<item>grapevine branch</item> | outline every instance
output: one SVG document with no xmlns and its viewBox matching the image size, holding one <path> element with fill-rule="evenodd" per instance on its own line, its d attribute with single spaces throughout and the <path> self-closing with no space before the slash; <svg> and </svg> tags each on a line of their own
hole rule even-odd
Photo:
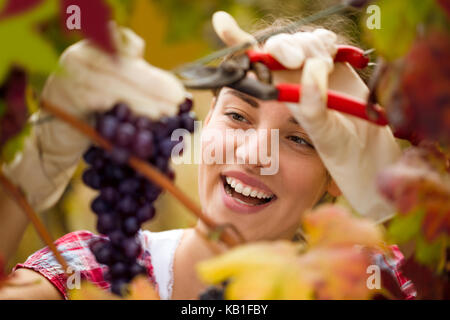
<svg viewBox="0 0 450 320">
<path fill-rule="evenodd" d="M 199 218 L 211 230 L 220 230 L 221 226 L 216 224 L 212 219 L 203 213 L 200 207 L 196 204 L 183 192 L 178 188 L 165 176 L 161 173 L 155 167 L 143 160 L 131 155 L 127 163 L 138 172 L 162 188 L 166 190 Z M 107 140 L 98 134 L 95 129 L 54 105 L 42 99 L 41 104 L 43 108 L 54 116 L 60 119 L 87 136 L 94 142 L 102 148 L 108 151 L 113 150 L 113 145 Z M 231 247 L 244 242 L 242 235 L 234 228 L 226 227 L 220 233 L 220 239 L 226 244 Z"/>
<path fill-rule="evenodd" d="M 50 234 L 40 220 L 34 210 L 28 202 L 20 189 L 11 182 L 0 170 L 0 182 L 8 193 L 10 194 L 25 213 L 31 222 L 38 233 L 40 237 L 53 253 L 65 272 L 67 269 L 67 264 L 65 260 L 58 251 Z"/>
</svg>

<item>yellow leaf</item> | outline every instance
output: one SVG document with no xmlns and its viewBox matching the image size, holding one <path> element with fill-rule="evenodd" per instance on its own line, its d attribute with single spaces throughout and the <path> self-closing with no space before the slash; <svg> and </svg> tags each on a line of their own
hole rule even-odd
<svg viewBox="0 0 450 320">
<path fill-rule="evenodd" d="M 139 276 L 132 281 L 129 287 L 130 294 L 127 296 L 127 300 L 161 300 L 157 292 L 154 287 L 150 283 L 148 278 L 144 276 Z"/>
<path fill-rule="evenodd" d="M 322 205 L 315 210 L 306 214 L 303 220 L 303 229 L 307 237 L 308 244 L 311 246 L 349 245 L 361 245 L 375 248 L 382 246 L 383 234 L 381 227 L 376 225 L 372 220 L 353 216 L 344 208 L 334 205 Z"/>
<path fill-rule="evenodd" d="M 86 281 L 81 281 L 81 287 L 70 290 L 68 294 L 71 301 L 72 300 L 120 300 L 120 298 L 106 290 L 100 288 L 90 282 Z"/>
<path fill-rule="evenodd" d="M 367 281 L 368 275 L 366 271 L 371 262 L 368 252 L 353 246 L 327 248 L 321 247 L 312 249 L 300 257 L 297 266 L 299 270 L 302 270 L 303 275 L 314 287 L 316 299 L 368 299 L 373 292 L 367 288 Z"/>
<path fill-rule="evenodd" d="M 282 267 L 292 259 L 297 251 L 297 248 L 287 241 L 279 241 L 274 243 L 266 242 L 241 246 L 215 258 L 198 264 L 197 269 L 201 278 L 206 282 L 216 284 L 247 270 L 251 271 L 257 268 L 266 267 L 277 268 Z"/>
</svg>

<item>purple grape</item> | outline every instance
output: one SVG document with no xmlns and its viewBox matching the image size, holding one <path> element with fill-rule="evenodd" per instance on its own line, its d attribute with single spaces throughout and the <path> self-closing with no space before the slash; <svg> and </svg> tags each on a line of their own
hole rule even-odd
<svg viewBox="0 0 450 320">
<path fill-rule="evenodd" d="M 93 146 L 92 146 L 84 153 L 83 158 L 86 163 L 92 165 L 98 158 L 102 158 L 103 152 L 100 148 Z"/>
<path fill-rule="evenodd" d="M 107 234 L 109 239 L 110 239 L 111 243 L 115 245 L 120 245 L 121 243 L 125 238 L 121 230 L 114 230 Z"/>
<path fill-rule="evenodd" d="M 137 218 L 132 216 L 133 217 L 127 217 L 123 222 L 123 229 L 125 233 L 125 234 L 130 235 L 130 236 L 135 234 L 139 229 L 140 225 L 138 220 Z"/>
<path fill-rule="evenodd" d="M 89 169 L 87 169 L 82 175 L 82 179 L 85 184 L 90 187 L 94 189 L 99 189 L 101 186 L 101 178 L 97 171 L 91 168 Z"/>
<path fill-rule="evenodd" d="M 139 157 L 143 159 L 147 159 L 153 155 L 154 147 L 154 140 L 153 135 L 150 131 L 146 130 L 140 130 L 136 135 L 135 139 L 133 143 L 133 152 Z"/>
<path fill-rule="evenodd" d="M 92 168 L 99 170 L 100 170 L 104 167 L 105 163 L 105 160 L 101 157 L 99 157 L 95 159 L 92 164 Z"/>
<path fill-rule="evenodd" d="M 103 247 L 107 241 L 108 240 L 99 239 L 95 239 L 89 243 L 89 247 L 91 251 L 94 255 L 98 253 Z"/>
<path fill-rule="evenodd" d="M 124 276 L 127 272 L 127 266 L 124 262 L 118 261 L 111 266 L 110 271 L 111 274 L 113 278 Z"/>
<path fill-rule="evenodd" d="M 167 127 L 168 133 L 170 134 L 175 130 L 180 127 L 181 124 L 180 119 L 178 116 L 173 116 L 175 117 L 169 117 L 165 119 L 165 120 Z"/>
<path fill-rule="evenodd" d="M 187 130 L 191 133 L 193 133 L 195 128 L 195 117 L 193 116 L 189 113 L 185 113 L 181 115 L 180 114 L 180 119 L 181 125 L 183 128 Z"/>
<path fill-rule="evenodd" d="M 111 231 L 115 229 L 116 225 L 116 219 L 112 214 L 108 213 L 103 213 L 98 215 L 97 226 L 97 230 L 102 234 L 106 234 Z"/>
<path fill-rule="evenodd" d="M 181 114 L 188 113 L 192 108 L 193 107 L 193 103 L 192 99 L 188 98 L 187 98 L 180 104 L 179 109 L 179 114 Z"/>
<path fill-rule="evenodd" d="M 105 165 L 104 174 L 106 179 L 119 181 L 126 178 L 127 173 L 126 172 L 121 166 L 111 163 Z"/>
<path fill-rule="evenodd" d="M 169 164 L 169 160 L 165 157 L 163 155 L 159 155 L 155 160 L 154 164 L 160 171 L 164 173 L 167 169 Z"/>
<path fill-rule="evenodd" d="M 150 203 L 155 201 L 162 191 L 161 189 L 150 183 L 149 183 L 144 186 L 144 195 L 147 201 L 150 202 Z"/>
<path fill-rule="evenodd" d="M 122 213 L 126 215 L 129 215 L 134 214 L 137 209 L 137 203 L 133 197 L 129 195 L 126 195 L 117 202 L 117 209 Z"/>
<path fill-rule="evenodd" d="M 173 141 L 169 138 L 165 138 L 167 139 L 162 140 L 159 145 L 159 150 L 163 157 L 169 158 L 171 155 L 172 149 L 179 143 L 181 142 L 177 141 Z"/>
<path fill-rule="evenodd" d="M 133 277 L 134 277 L 141 274 L 143 275 L 147 274 L 147 271 L 145 267 L 136 262 L 129 267 L 129 271 Z"/>
<path fill-rule="evenodd" d="M 97 197 L 92 201 L 91 206 L 92 211 L 96 213 L 97 214 L 107 213 L 110 209 L 110 207 L 107 202 L 100 197 Z"/>
<path fill-rule="evenodd" d="M 96 259 L 99 263 L 104 264 L 109 264 L 111 261 L 113 252 L 112 247 L 107 243 L 105 243 L 101 248 L 94 253 Z"/>
<path fill-rule="evenodd" d="M 107 187 L 102 188 L 100 193 L 100 197 L 106 201 L 110 203 L 115 203 L 119 198 L 119 193 L 116 188 L 115 188 L 111 186 L 107 186 Z"/>
<path fill-rule="evenodd" d="M 124 255 L 128 258 L 134 258 L 138 257 L 139 254 L 141 249 L 139 244 L 138 244 L 134 238 L 127 238 L 122 242 L 122 246 Z"/>
<path fill-rule="evenodd" d="M 140 181 L 136 178 L 129 178 L 124 180 L 119 184 L 118 191 L 123 194 L 134 194 L 139 189 L 140 185 Z"/>
<path fill-rule="evenodd" d="M 121 296 L 125 295 L 127 291 L 127 282 L 129 282 L 125 279 L 120 278 L 118 279 L 114 279 L 111 284 L 111 291 L 115 294 Z"/>
<path fill-rule="evenodd" d="M 152 204 L 146 203 L 140 208 L 138 210 L 136 214 L 137 220 L 138 218 L 139 223 L 142 223 L 146 221 L 150 220 L 154 217 L 155 213 L 155 209 Z"/>
<path fill-rule="evenodd" d="M 112 110 L 112 114 L 120 121 L 126 121 L 129 119 L 131 112 L 127 105 L 123 103 L 119 103 L 115 104 Z"/>
<path fill-rule="evenodd" d="M 118 147 L 114 147 L 108 154 L 112 161 L 117 164 L 122 165 L 126 164 L 128 161 L 130 154 L 126 149 Z"/>
<path fill-rule="evenodd" d="M 158 140 L 159 141 L 164 139 L 171 133 L 168 128 L 167 121 L 167 117 L 165 118 L 163 118 L 159 121 L 155 123 L 154 122 L 154 127 L 153 132 L 155 136 L 156 140 Z"/>
<path fill-rule="evenodd" d="M 120 147 L 128 147 L 133 141 L 136 131 L 135 127 L 130 123 L 123 123 L 118 126 L 114 142 Z"/>
<path fill-rule="evenodd" d="M 136 128 L 139 130 L 152 130 L 153 126 L 153 125 L 152 121 L 145 117 L 137 117 L 135 123 Z"/>
<path fill-rule="evenodd" d="M 119 124 L 119 122 L 116 117 L 115 117 L 111 115 L 103 115 L 105 116 L 101 117 L 97 123 L 97 131 L 106 139 L 111 140 L 115 137 Z"/>
</svg>

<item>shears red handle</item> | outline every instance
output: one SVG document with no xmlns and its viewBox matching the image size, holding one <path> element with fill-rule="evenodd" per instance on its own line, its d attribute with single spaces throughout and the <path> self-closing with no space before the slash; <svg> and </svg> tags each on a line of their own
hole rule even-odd
<svg viewBox="0 0 450 320">
<path fill-rule="evenodd" d="M 328 97 L 327 104 L 328 108 L 341 112 L 352 115 L 371 122 L 375 124 L 383 126 L 388 124 L 388 120 L 386 115 L 384 109 L 377 105 L 372 106 L 371 112 L 373 112 L 375 116 L 371 119 L 367 113 L 366 102 L 361 101 L 349 96 L 332 90 L 328 90 Z M 297 84 L 281 83 L 275 86 L 278 93 L 277 101 L 298 103 L 300 101 L 301 93 L 301 86 Z"/>
<path fill-rule="evenodd" d="M 361 69 L 366 68 L 370 60 L 365 51 L 359 48 L 353 46 L 345 45 L 340 45 L 335 56 L 334 61 L 337 62 L 347 62 L 355 68 Z M 267 66 L 271 70 L 285 70 L 286 68 L 268 53 L 260 52 L 253 50 L 247 50 L 246 53 L 250 60 L 250 62 L 260 62 Z"/>
<path fill-rule="evenodd" d="M 332 90 L 328 90 L 328 108 L 332 109 L 358 117 L 379 125 L 387 125 L 388 121 L 384 110 L 379 106 L 373 106 L 372 111 L 375 115 L 374 119 L 369 119 L 367 112 L 365 103 L 354 98 L 337 92 Z M 339 45 L 334 60 L 336 62 L 347 62 L 355 68 L 362 69 L 368 66 L 370 60 L 365 51 L 357 47 L 346 45 Z M 297 84 L 282 83 L 275 86 L 277 93 L 277 100 L 284 102 L 299 102 L 301 95 L 301 86 Z M 248 50 L 246 53 L 251 62 L 261 62 L 271 70 L 285 70 L 286 68 L 273 57 L 269 54 L 252 50 Z"/>
</svg>

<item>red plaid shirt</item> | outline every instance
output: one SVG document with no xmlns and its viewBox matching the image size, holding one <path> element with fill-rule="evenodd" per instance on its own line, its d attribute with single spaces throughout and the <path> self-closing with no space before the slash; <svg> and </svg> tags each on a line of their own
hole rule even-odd
<svg viewBox="0 0 450 320">
<path fill-rule="evenodd" d="M 66 261 L 70 269 L 69 276 L 75 272 L 79 272 L 82 279 L 87 280 L 103 289 L 109 289 L 110 283 L 105 280 L 104 276 L 107 266 L 98 263 L 90 249 L 90 243 L 106 238 L 87 231 L 76 231 L 67 234 L 55 241 L 56 247 Z M 14 270 L 21 268 L 27 268 L 38 272 L 51 282 L 66 299 L 68 299 L 67 284 L 68 276 L 47 246 L 44 248 L 32 254 L 24 263 L 15 265 Z M 156 285 L 149 250 L 145 246 L 148 234 L 140 231 L 138 239 L 143 249 L 137 261 L 142 265 L 146 267 L 148 276 L 154 285 Z"/>
<path fill-rule="evenodd" d="M 104 289 L 108 289 L 110 285 L 104 278 L 104 273 L 108 267 L 98 263 L 89 248 L 90 243 L 104 237 L 86 231 L 77 231 L 68 234 L 58 239 L 55 243 L 59 251 L 66 261 L 72 272 L 80 272 L 81 278 L 87 280 Z M 65 299 L 68 299 L 67 290 L 67 276 L 47 246 L 31 255 L 24 263 L 16 265 L 14 269 L 21 268 L 27 268 L 38 272 L 51 282 L 59 291 Z M 388 273 L 394 278 L 403 294 L 405 299 L 414 299 L 416 292 L 413 283 L 403 276 L 400 269 L 404 261 L 404 257 L 397 246 L 391 246 L 392 253 L 388 255 L 378 254 L 374 256 L 374 261 L 383 271 Z M 152 283 L 157 286 L 153 273 L 153 269 L 149 250 L 148 246 L 150 233 L 140 232 L 138 238 L 143 249 L 138 261 L 147 268 L 147 274 Z"/>
</svg>

